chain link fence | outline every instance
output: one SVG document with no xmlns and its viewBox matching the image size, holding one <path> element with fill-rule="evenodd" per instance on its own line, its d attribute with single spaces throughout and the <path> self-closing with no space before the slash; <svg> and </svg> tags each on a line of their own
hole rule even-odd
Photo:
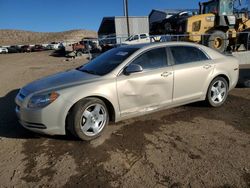
<svg viewBox="0 0 250 188">
<path fill-rule="evenodd" d="M 64 54 L 69 54 L 74 52 L 72 56 L 76 57 L 75 56 L 84 54 L 88 54 L 89 58 L 95 57 L 97 55 L 110 49 L 124 45 L 137 44 L 144 43 L 165 42 L 180 41 L 193 42 L 201 44 L 212 48 L 224 44 L 227 46 L 221 51 L 225 52 L 248 51 L 250 48 L 250 32 L 238 32 L 240 33 L 228 34 L 229 35 L 224 34 L 218 41 L 218 37 L 214 37 L 213 34 L 196 34 L 192 35 L 188 34 L 174 35 L 153 35 L 147 36 L 146 40 L 140 40 L 140 39 L 128 41 L 126 36 L 116 37 L 114 36 L 102 38 L 87 38 L 80 41 L 67 40 L 65 41 L 57 41 L 62 44 L 63 44 L 64 48 Z M 80 51 L 83 53 L 78 53 Z"/>
</svg>

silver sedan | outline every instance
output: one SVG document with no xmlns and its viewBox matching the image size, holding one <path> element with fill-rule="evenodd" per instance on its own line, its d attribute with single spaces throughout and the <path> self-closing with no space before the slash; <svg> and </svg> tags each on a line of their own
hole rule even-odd
<svg viewBox="0 0 250 188">
<path fill-rule="evenodd" d="M 168 42 L 170 43 L 146 44 L 127 46 L 113 49 L 103 54 L 86 64 L 76 69 L 56 74 L 33 82 L 22 88 L 16 98 L 16 112 L 21 124 L 26 128 L 39 133 L 43 133 L 51 135 L 65 135 L 68 130 L 75 135 L 83 140 L 90 140 L 100 136 L 110 121 L 117 122 L 129 118 L 143 115 L 160 110 L 178 106 L 198 101 L 206 101 L 209 106 L 216 107 L 220 107 L 225 101 L 228 95 L 228 92 L 236 86 L 238 80 L 239 68 L 238 60 L 231 56 L 226 56 L 204 46 L 188 43 Z"/>
</svg>

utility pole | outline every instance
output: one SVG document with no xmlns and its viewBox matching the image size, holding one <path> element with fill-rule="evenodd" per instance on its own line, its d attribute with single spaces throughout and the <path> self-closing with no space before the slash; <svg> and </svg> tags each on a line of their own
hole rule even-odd
<svg viewBox="0 0 250 188">
<path fill-rule="evenodd" d="M 128 38 L 130 35 L 130 28 L 129 23 L 128 8 L 128 0 L 124 0 L 124 15 L 126 19 L 127 24 L 127 28 Z"/>
</svg>

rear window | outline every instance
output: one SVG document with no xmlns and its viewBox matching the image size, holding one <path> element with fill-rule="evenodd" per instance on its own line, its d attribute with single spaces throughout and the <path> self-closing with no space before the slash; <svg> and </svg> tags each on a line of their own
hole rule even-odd
<svg viewBox="0 0 250 188">
<path fill-rule="evenodd" d="M 175 47 L 170 47 L 172 53 L 175 60 L 175 64 L 182 64 L 195 62 L 204 61 L 209 59 L 201 50 L 195 47 L 187 46 L 173 46 Z"/>
</svg>

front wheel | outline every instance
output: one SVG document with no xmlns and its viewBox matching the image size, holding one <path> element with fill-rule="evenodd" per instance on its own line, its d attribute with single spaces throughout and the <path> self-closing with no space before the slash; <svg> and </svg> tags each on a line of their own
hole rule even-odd
<svg viewBox="0 0 250 188">
<path fill-rule="evenodd" d="M 109 122 L 109 114 L 106 106 L 104 102 L 99 99 L 95 98 L 86 98 L 77 103 L 73 108 L 69 116 L 68 126 L 71 133 L 76 136 L 83 140 L 84 140 L 88 141 L 96 138 L 100 136 Z"/>
<path fill-rule="evenodd" d="M 215 107 L 219 107 L 223 105 L 226 100 L 226 99 L 228 95 L 228 84 L 226 80 L 222 77 L 216 77 L 211 83 L 208 89 L 206 100 L 206 101 L 210 106 Z"/>
</svg>

